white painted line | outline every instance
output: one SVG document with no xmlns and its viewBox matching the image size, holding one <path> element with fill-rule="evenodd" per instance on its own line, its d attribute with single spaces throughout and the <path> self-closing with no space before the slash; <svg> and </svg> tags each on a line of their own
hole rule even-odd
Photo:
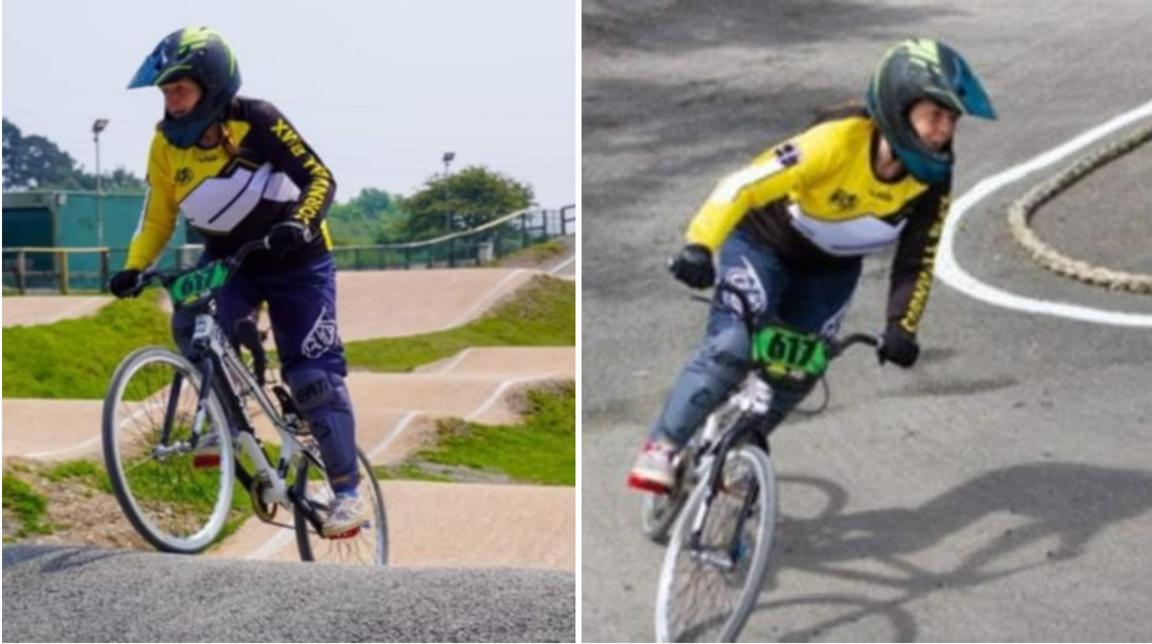
<svg viewBox="0 0 1152 644">
<path fill-rule="evenodd" d="M 979 280 L 964 270 L 957 262 L 953 247 L 960 221 L 969 209 L 994 192 L 1035 172 L 1058 162 L 1133 122 L 1152 116 L 1152 100 L 1097 127 L 1038 157 L 981 181 L 954 203 L 952 212 L 946 222 L 937 259 L 936 274 L 945 283 L 970 297 L 1009 309 L 1108 325 L 1135 327 L 1152 327 L 1152 315 L 1120 312 L 1027 297 L 1008 292 Z"/>
<path fill-rule="evenodd" d="M 510 379 L 502 381 L 495 391 L 475 410 L 464 419 L 466 420 L 474 420 L 482 415 L 497 402 L 507 389 L 518 384 L 557 377 L 556 373 L 541 374 Z"/>
<path fill-rule="evenodd" d="M 82 452 L 88 450 L 102 441 L 102 436 L 98 435 L 73 446 L 60 450 L 29 453 L 24 455 L 25 458 L 47 460 L 54 460 L 65 455 L 76 452 Z"/>
<path fill-rule="evenodd" d="M 443 367 L 432 373 L 447 373 L 453 370 L 461 364 L 466 357 L 473 351 L 472 346 L 462 351 L 453 359 Z"/>
<path fill-rule="evenodd" d="M 496 296 L 503 286 L 512 279 L 521 273 L 525 272 L 524 269 L 515 269 L 496 284 L 485 296 L 462 315 L 452 322 L 438 330 L 446 330 L 458 326 L 471 319 L 474 313 Z"/>
<path fill-rule="evenodd" d="M 410 423 L 423 412 L 419 410 L 411 410 L 406 413 L 397 423 L 388 435 L 368 452 L 367 455 L 370 463 L 379 454 L 385 451 L 407 428 Z"/>
<path fill-rule="evenodd" d="M 269 558 L 286 545 L 289 540 L 294 539 L 295 535 L 295 530 L 281 529 L 276 535 L 246 558 L 250 560 L 263 560 Z"/>
<path fill-rule="evenodd" d="M 555 274 L 559 272 L 563 269 L 570 264 L 574 263 L 576 259 L 575 254 L 569 258 L 561 263 L 557 265 L 548 271 L 549 274 Z"/>
</svg>

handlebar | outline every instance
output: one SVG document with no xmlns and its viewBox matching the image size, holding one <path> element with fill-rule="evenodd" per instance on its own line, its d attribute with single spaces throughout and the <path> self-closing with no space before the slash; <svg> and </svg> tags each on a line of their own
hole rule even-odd
<svg viewBox="0 0 1152 644">
<path fill-rule="evenodd" d="M 868 333 L 856 332 L 841 338 L 832 337 L 826 338 L 829 358 L 835 359 L 852 346 L 863 344 L 879 349 L 883 343 L 882 336 Z M 716 292 L 725 292 L 734 294 L 739 300 L 741 304 L 741 311 L 736 311 L 729 307 L 725 307 L 725 309 L 739 314 L 748 330 L 750 335 L 755 331 L 755 312 L 745 292 L 726 282 L 722 281 L 715 285 Z M 717 306 L 713 300 L 694 294 L 692 298 Z"/>
<path fill-rule="evenodd" d="M 137 279 L 137 285 L 130 291 L 129 295 L 133 296 L 137 295 L 152 282 L 159 279 L 162 284 L 167 285 L 171 280 L 180 275 L 182 271 L 168 273 L 155 267 L 151 267 L 141 272 Z M 232 255 L 221 260 L 232 268 L 237 267 L 252 251 L 269 249 L 268 236 L 245 243 Z"/>
</svg>

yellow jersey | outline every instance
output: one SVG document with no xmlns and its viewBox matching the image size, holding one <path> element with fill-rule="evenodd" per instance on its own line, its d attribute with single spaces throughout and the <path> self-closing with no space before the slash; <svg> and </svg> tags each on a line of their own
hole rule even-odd
<svg viewBox="0 0 1152 644">
<path fill-rule="evenodd" d="M 210 150 L 196 146 L 180 148 L 169 143 L 161 131 L 156 131 L 150 148 L 147 178 L 148 187 L 140 221 L 130 245 L 125 269 L 143 269 L 156 261 L 174 232 L 178 214 L 182 212 L 192 227 L 204 236 L 206 252 L 218 257 L 228 256 L 245 243 L 265 236 L 273 225 L 290 219 L 299 221 L 321 232 L 308 246 L 284 258 L 270 253 L 253 253 L 245 262 L 245 269 L 254 272 L 275 272 L 295 267 L 331 251 L 331 243 L 324 217 L 334 198 L 336 185 L 331 173 L 282 113 L 269 102 L 237 97 L 225 115 L 224 126 L 236 156 L 226 151 L 223 142 Z"/>
<path fill-rule="evenodd" d="M 931 287 L 936 248 L 948 208 L 950 183 L 935 188 L 906 175 L 890 182 L 878 178 L 872 166 L 880 135 L 873 121 L 861 110 L 844 117 L 823 122 L 758 156 L 751 164 L 721 180 L 690 224 L 686 236 L 687 242 L 706 246 L 715 253 L 736 226 L 742 226 L 756 240 L 774 250 L 788 264 L 810 271 L 859 261 L 862 256 L 895 246 L 888 312 L 889 324 L 915 335 Z"/>
</svg>

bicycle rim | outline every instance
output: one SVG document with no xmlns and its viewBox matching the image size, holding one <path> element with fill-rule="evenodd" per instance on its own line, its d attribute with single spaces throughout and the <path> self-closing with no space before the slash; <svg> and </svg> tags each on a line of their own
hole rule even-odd
<svg viewBox="0 0 1152 644">
<path fill-rule="evenodd" d="M 298 506 L 294 512 L 294 520 L 298 549 L 303 561 L 370 566 L 382 566 L 388 563 L 388 530 L 383 498 L 378 481 L 365 454 L 358 448 L 357 453 L 359 480 L 358 492 L 368 508 L 368 516 L 354 536 L 343 538 L 326 538 L 320 535 Z M 304 497 L 323 514 L 334 498 L 334 494 L 324 474 L 310 460 L 305 460 L 298 470 L 294 484 L 297 494 Z"/>
<path fill-rule="evenodd" d="M 690 544 L 693 524 L 703 507 L 708 486 L 707 477 L 697 485 L 674 526 L 659 580 L 656 610 L 656 641 L 735 641 L 760 593 L 767 573 L 776 515 L 776 486 L 770 459 L 758 448 L 746 446 L 729 453 L 723 466 L 720 490 L 708 511 L 699 549 Z M 746 498 L 755 498 L 746 512 L 742 512 Z"/>
<path fill-rule="evenodd" d="M 166 349 L 151 346 L 129 355 L 117 369 L 104 403 L 102 435 L 105 464 L 118 502 L 132 525 L 150 544 L 163 551 L 190 554 L 205 550 L 219 534 L 228 518 L 233 493 L 232 446 L 226 420 L 215 394 L 209 396 L 202 425 L 201 447 L 205 441 L 215 442 L 219 457 L 219 466 L 195 467 L 197 456 L 204 460 L 206 453 L 202 447 L 198 453 L 191 448 L 190 441 L 199 398 L 200 374 L 187 359 Z"/>
</svg>

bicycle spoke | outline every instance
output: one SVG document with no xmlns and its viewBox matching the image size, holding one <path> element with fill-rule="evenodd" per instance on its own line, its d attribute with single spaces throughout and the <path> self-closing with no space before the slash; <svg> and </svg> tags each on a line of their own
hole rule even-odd
<svg viewBox="0 0 1152 644">
<path fill-rule="evenodd" d="M 201 401 L 193 379 L 199 374 L 186 359 L 164 349 L 148 348 L 129 356 L 118 370 L 106 401 L 104 423 L 105 458 L 114 489 L 125 513 L 140 533 L 158 548 L 178 552 L 196 552 L 208 546 L 224 524 L 231 501 L 232 476 L 226 468 L 197 468 L 194 463 L 195 453 L 191 446 L 193 418 Z M 227 421 L 214 403 L 205 408 L 205 433 L 201 439 L 227 432 Z M 230 440 L 217 440 L 221 456 L 230 459 Z"/>
<path fill-rule="evenodd" d="M 674 641 L 721 641 L 735 636 L 760 591 L 771 540 L 771 520 L 765 513 L 774 513 L 774 495 L 766 501 L 761 489 L 767 473 L 753 458 L 740 451 L 725 459 L 724 469 L 716 494 L 703 517 L 705 498 L 704 483 L 694 493 L 677 524 L 661 580 L 658 628 L 666 630 L 662 635 Z M 691 530 L 702 518 L 703 522 L 698 535 Z"/>
</svg>

